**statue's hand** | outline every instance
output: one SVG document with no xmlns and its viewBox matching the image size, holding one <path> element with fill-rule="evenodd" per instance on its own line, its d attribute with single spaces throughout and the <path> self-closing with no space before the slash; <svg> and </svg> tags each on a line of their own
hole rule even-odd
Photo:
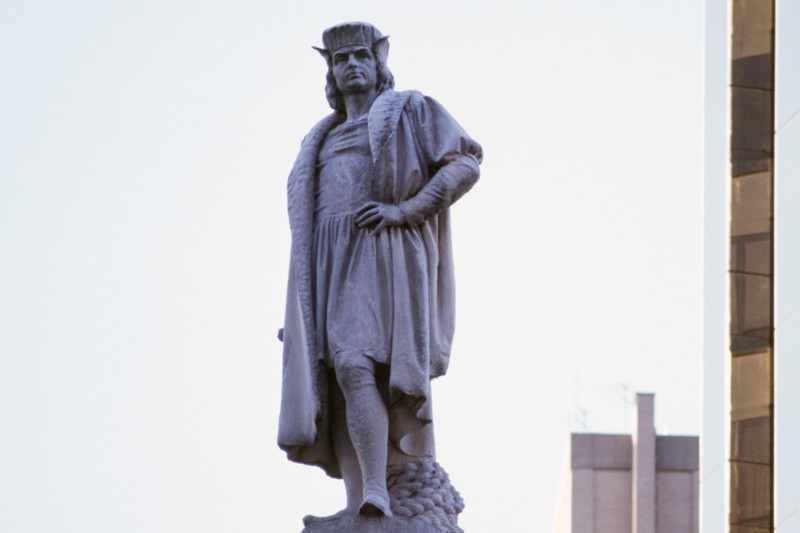
<svg viewBox="0 0 800 533">
<path fill-rule="evenodd" d="M 372 201 L 361 206 L 356 212 L 355 224 L 360 228 L 364 228 L 373 225 L 375 226 L 370 233 L 375 236 L 383 229 L 387 227 L 398 226 L 406 224 L 405 215 L 399 206 Z"/>
</svg>

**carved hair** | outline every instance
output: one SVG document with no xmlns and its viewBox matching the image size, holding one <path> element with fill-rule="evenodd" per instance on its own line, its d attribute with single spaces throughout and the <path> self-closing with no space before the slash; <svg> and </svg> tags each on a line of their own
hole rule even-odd
<svg viewBox="0 0 800 533">
<path fill-rule="evenodd" d="M 326 78 L 327 83 L 325 90 L 328 102 L 331 108 L 340 113 L 345 114 L 345 109 L 344 100 L 341 92 L 337 86 L 333 72 L 333 67 L 331 62 L 329 62 Z M 380 94 L 389 89 L 393 89 L 395 84 L 393 75 L 386 64 L 376 52 L 372 49 L 372 53 L 376 62 L 377 77 L 376 82 L 377 93 Z"/>
</svg>

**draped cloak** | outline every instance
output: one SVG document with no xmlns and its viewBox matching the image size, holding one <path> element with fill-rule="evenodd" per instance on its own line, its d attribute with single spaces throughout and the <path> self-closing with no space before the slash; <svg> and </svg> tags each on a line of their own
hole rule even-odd
<svg viewBox="0 0 800 533">
<path fill-rule="evenodd" d="M 369 145 L 372 157 L 371 200 L 401 206 L 408 224 L 385 229 L 374 238 L 386 240 L 392 296 L 392 327 L 388 371 L 390 411 L 390 437 L 400 450 L 410 455 L 424 454 L 432 447 L 432 431 L 427 437 L 424 430 L 431 423 L 430 379 L 446 374 L 454 329 L 455 306 L 449 206 L 472 187 L 478 178 L 482 151 L 438 102 L 415 91 L 399 92 L 388 90 L 377 97 L 368 114 Z M 288 207 L 292 241 L 284 329 L 282 393 L 277 443 L 293 461 L 320 466 L 332 477 L 342 477 L 331 442 L 330 387 L 337 386 L 323 360 L 315 327 L 314 260 L 313 237 L 318 154 L 327 133 L 345 118 L 336 112 L 320 121 L 304 139 L 288 180 Z M 392 416 L 394 405 L 404 406 L 410 416 Z"/>
</svg>

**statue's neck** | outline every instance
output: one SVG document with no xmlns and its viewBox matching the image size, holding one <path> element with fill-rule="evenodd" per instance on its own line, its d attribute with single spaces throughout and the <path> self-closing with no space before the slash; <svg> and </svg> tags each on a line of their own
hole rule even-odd
<svg viewBox="0 0 800 533">
<path fill-rule="evenodd" d="M 346 120 L 351 121 L 359 118 L 368 113 L 377 96 L 377 90 L 374 88 L 366 92 L 346 95 L 343 96 L 346 114 Z"/>
</svg>

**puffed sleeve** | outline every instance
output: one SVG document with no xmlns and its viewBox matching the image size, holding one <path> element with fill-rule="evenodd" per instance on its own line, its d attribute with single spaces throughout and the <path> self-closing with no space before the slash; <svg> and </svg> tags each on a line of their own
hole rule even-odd
<svg viewBox="0 0 800 533">
<path fill-rule="evenodd" d="M 444 108 L 441 104 L 432 98 L 420 94 L 411 98 L 408 104 L 414 124 L 414 130 L 417 142 L 432 177 L 416 195 L 398 205 L 405 215 L 407 224 L 416 225 L 451 205 L 468 191 L 477 181 L 480 175 L 479 166 L 483 156 L 481 146 L 471 138 Z"/>
</svg>

